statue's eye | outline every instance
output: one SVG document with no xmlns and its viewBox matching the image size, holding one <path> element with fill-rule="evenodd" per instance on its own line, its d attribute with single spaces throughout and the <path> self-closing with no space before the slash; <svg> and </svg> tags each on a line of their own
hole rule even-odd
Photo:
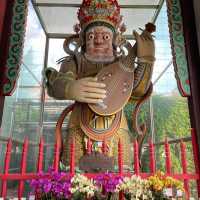
<svg viewBox="0 0 200 200">
<path fill-rule="evenodd" d="M 109 40 L 110 39 L 110 35 L 109 34 L 105 34 L 103 37 L 104 40 Z"/>
<path fill-rule="evenodd" d="M 90 40 L 94 39 L 94 34 L 92 33 L 91 32 L 88 36 L 89 41 Z"/>
</svg>

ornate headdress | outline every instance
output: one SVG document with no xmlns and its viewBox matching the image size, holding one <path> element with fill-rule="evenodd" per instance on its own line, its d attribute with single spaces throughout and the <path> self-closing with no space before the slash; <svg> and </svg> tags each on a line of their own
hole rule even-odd
<svg viewBox="0 0 200 200">
<path fill-rule="evenodd" d="M 64 49 L 66 53 L 70 54 L 74 54 L 78 49 L 84 45 L 85 41 L 85 33 L 87 29 L 93 26 L 106 26 L 110 28 L 115 34 L 115 45 L 119 46 L 120 44 L 124 43 L 125 39 L 122 35 L 126 30 L 126 27 L 124 23 L 122 23 L 122 18 L 123 18 L 120 14 L 120 7 L 117 1 L 118 0 L 83 0 L 82 4 L 78 10 L 77 14 L 79 22 L 75 25 L 74 26 L 74 30 L 77 34 L 66 38 L 65 42 L 64 43 Z M 69 45 L 73 42 L 74 45 L 76 42 L 76 50 L 71 50 Z"/>
<path fill-rule="evenodd" d="M 74 31 L 78 33 L 81 29 L 82 33 L 86 28 L 87 27 L 92 24 L 99 24 L 103 23 L 108 25 L 109 26 L 115 31 L 119 30 L 117 29 L 122 30 L 121 27 L 125 25 L 121 24 L 122 20 L 122 16 L 120 14 L 120 7 L 117 1 L 118 0 L 83 0 L 83 1 L 77 13 L 79 21 L 80 24 L 75 25 Z"/>
</svg>

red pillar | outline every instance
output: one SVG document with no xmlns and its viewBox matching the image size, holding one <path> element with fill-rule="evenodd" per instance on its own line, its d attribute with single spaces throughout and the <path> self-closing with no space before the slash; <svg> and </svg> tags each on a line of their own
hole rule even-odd
<svg viewBox="0 0 200 200">
<path fill-rule="evenodd" d="M 200 114 L 199 116 L 200 110 L 200 89 L 199 91 L 200 85 L 200 80 L 199 76 L 200 72 L 200 58 L 199 60 L 200 52 L 200 43 L 197 42 L 200 41 L 199 23 L 199 19 L 198 17 L 200 14 L 200 12 L 198 8 L 200 8 L 200 1 L 198 0 L 194 0 L 190 1 L 186 0 L 181 0 L 180 2 L 181 4 L 183 20 L 184 35 L 186 51 L 187 58 L 189 71 L 190 83 L 191 91 L 191 95 L 188 99 L 189 110 L 190 112 L 191 126 L 195 131 L 195 137 L 197 140 L 197 148 L 198 152 L 197 156 L 199 161 L 200 159 L 200 122 L 199 124 L 200 118 Z M 198 185 L 198 195 L 200 199 L 200 188 Z M 200 163 L 196 163 L 196 168 L 200 168 Z M 199 175 L 200 177 L 200 172 Z"/>
</svg>

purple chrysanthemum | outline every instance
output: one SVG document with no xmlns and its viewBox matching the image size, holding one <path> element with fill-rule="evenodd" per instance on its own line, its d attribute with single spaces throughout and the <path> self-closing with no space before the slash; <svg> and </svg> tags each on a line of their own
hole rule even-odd
<svg viewBox="0 0 200 200">
<path fill-rule="evenodd" d="M 63 198 L 67 199 L 70 198 L 71 194 L 70 190 L 71 186 L 71 181 L 72 177 L 70 174 L 61 172 L 56 172 L 51 169 L 49 169 L 47 173 L 43 173 L 43 172 L 38 173 L 38 178 L 30 181 L 30 186 L 32 189 L 32 193 L 35 193 L 41 195 L 50 195 L 57 198 Z"/>
<path fill-rule="evenodd" d="M 115 192 L 117 185 L 122 182 L 123 179 L 122 176 L 116 175 L 112 173 L 106 173 L 95 177 L 94 179 L 96 184 L 97 184 L 97 186 L 102 188 L 103 191 L 107 193 L 111 192 L 111 193 Z"/>
</svg>

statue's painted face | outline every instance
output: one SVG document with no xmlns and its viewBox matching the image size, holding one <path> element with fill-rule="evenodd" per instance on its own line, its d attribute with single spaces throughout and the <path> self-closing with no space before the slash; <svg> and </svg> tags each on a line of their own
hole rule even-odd
<svg viewBox="0 0 200 200">
<path fill-rule="evenodd" d="M 85 55 L 90 61 L 99 62 L 109 62 L 114 60 L 113 47 L 112 43 L 113 41 L 113 32 L 108 28 L 104 26 L 95 26 L 91 28 L 86 32 L 86 50 Z"/>
</svg>

